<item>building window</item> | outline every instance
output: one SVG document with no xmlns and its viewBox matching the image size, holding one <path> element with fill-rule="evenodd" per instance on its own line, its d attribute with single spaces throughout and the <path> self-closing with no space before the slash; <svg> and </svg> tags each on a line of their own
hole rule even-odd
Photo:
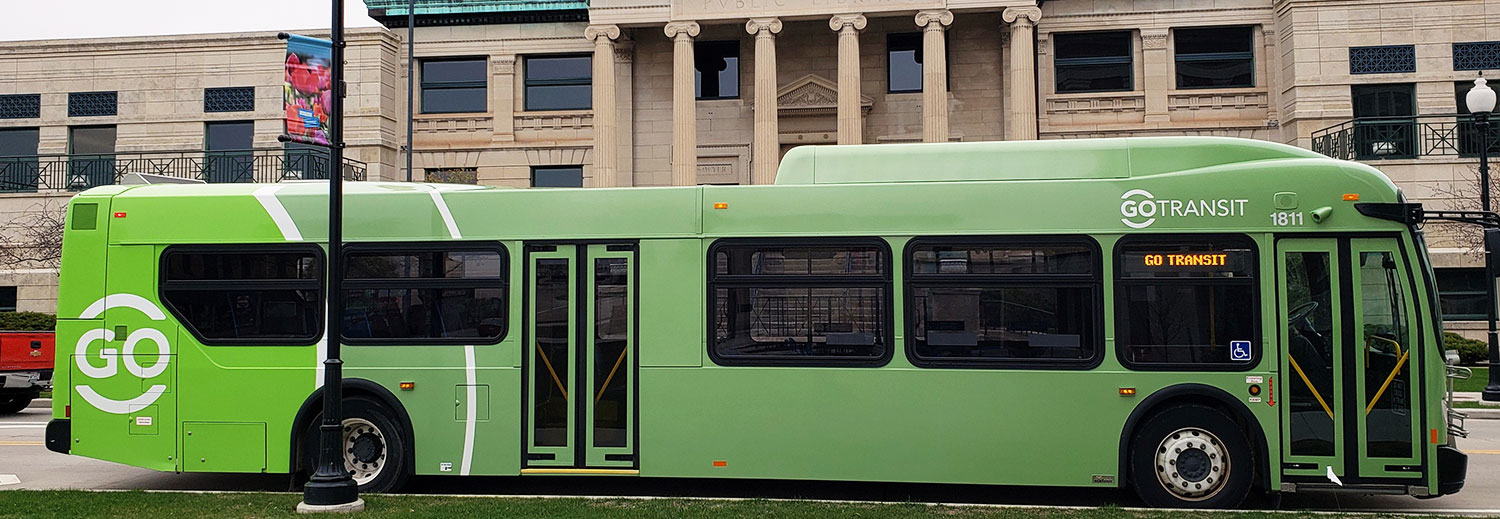
<svg viewBox="0 0 1500 519">
<path fill-rule="evenodd" d="M 1415 86 L 1411 83 L 1396 84 L 1374 84 L 1352 85 L 1353 114 L 1356 121 L 1353 136 L 1357 160 L 1415 158 L 1417 153 L 1417 136 Z"/>
<path fill-rule="evenodd" d="M 523 61 L 525 93 L 525 111 L 564 110 L 586 110 L 592 107 L 592 59 L 590 55 L 565 55 L 561 56 L 526 56 Z"/>
<path fill-rule="evenodd" d="M 102 185 L 110 185 L 115 183 L 115 163 L 116 127 L 112 125 L 106 126 L 76 126 L 70 128 L 68 171 L 68 189 L 81 190 Z"/>
<path fill-rule="evenodd" d="M 487 61 L 484 57 L 473 59 L 458 59 L 424 60 L 421 64 L 421 113 L 474 113 L 487 111 Z"/>
<path fill-rule="evenodd" d="M 179 246 L 167 249 L 162 258 L 162 299 L 171 311 L 201 343 L 211 345 L 310 345 L 322 335 L 323 304 L 322 251 L 317 246 Z"/>
<path fill-rule="evenodd" d="M 117 115 L 117 92 L 110 91 L 108 92 L 92 92 L 70 93 L 68 97 L 68 117 L 111 116 Z"/>
<path fill-rule="evenodd" d="M 919 366 L 946 367 L 1053 365 L 1060 364 L 1087 365 L 1096 360 L 1101 349 L 1100 263 L 1096 245 L 1089 239 L 1029 240 L 943 240 L 918 240 L 908 247 L 907 322 L 911 361 Z"/>
<path fill-rule="evenodd" d="M 923 46 L 923 34 L 918 33 L 891 33 L 887 35 L 888 71 L 888 92 L 893 93 L 921 92 L 923 88 L 922 76 Z"/>
<path fill-rule="evenodd" d="M 694 47 L 695 63 L 695 90 L 697 99 L 739 99 L 739 41 L 696 42 Z"/>
<path fill-rule="evenodd" d="M 210 183 L 252 183 L 256 181 L 253 149 L 254 121 L 234 121 L 205 123 L 205 159 L 203 179 Z"/>
<path fill-rule="evenodd" d="M 477 168 L 468 167 L 466 168 L 432 168 L 424 169 L 424 176 L 425 182 L 455 184 L 477 184 Z"/>
<path fill-rule="evenodd" d="M 255 111 L 255 87 L 228 87 L 226 88 L 204 88 L 204 111 L 210 113 Z"/>
<path fill-rule="evenodd" d="M 33 192 L 37 190 L 39 181 L 39 157 L 37 157 L 39 134 L 39 128 L 0 128 L 0 193 L 9 192 Z"/>
<path fill-rule="evenodd" d="M 1123 239 L 1117 250 L 1116 323 L 1117 352 L 1123 365 L 1137 369 L 1248 369 L 1259 360 L 1259 304 L 1255 268 L 1257 257 L 1253 242 L 1243 237 L 1190 237 L 1178 238 L 1144 237 Z"/>
<path fill-rule="evenodd" d="M 1442 317 L 1443 321 L 1481 321 L 1488 318 L 1485 305 L 1487 297 L 1485 287 L 1486 277 L 1484 268 L 1438 268 L 1434 269 Z"/>
<path fill-rule="evenodd" d="M 713 331 L 709 346 L 710 357 L 719 364 L 802 365 L 876 365 L 886 363 L 891 352 L 890 315 L 890 252 L 884 241 L 876 239 L 820 239 L 812 240 L 719 240 L 710 250 L 710 326 Z"/>
<path fill-rule="evenodd" d="M 351 344 L 496 344 L 505 334 L 508 303 L 505 250 L 498 244 L 406 244 L 351 245 L 345 260 L 345 296 L 344 339 Z"/>
<path fill-rule="evenodd" d="M 0 95 L 0 119 L 11 119 L 40 118 L 41 98 L 40 94 L 12 94 L 8 95 Z"/>
<path fill-rule="evenodd" d="M 1414 45 L 1390 45 L 1384 46 L 1349 47 L 1350 74 L 1407 73 L 1412 73 L 1416 71 L 1416 62 Z"/>
<path fill-rule="evenodd" d="M 1056 93 L 1072 93 L 1118 91 L 1129 91 L 1133 89 L 1133 34 L 1129 31 L 1056 33 L 1052 37 L 1055 53 Z"/>
<path fill-rule="evenodd" d="M 1179 29 L 1174 30 L 1177 84 L 1178 89 L 1253 87 L 1254 83 L 1252 46 L 1253 42 L 1252 27 L 1213 27 L 1209 28 Z"/>
<path fill-rule="evenodd" d="M 583 166 L 533 166 L 531 187 L 548 188 L 571 187 L 583 187 Z"/>
<path fill-rule="evenodd" d="M 1500 68 L 1500 41 L 1490 41 L 1486 42 L 1475 42 L 1453 43 L 1453 55 L 1454 71 L 1496 70 Z"/>
<path fill-rule="evenodd" d="M 17 287 L 13 286 L 0 286 L 0 312 L 15 312 L 18 306 L 17 301 Z"/>
</svg>

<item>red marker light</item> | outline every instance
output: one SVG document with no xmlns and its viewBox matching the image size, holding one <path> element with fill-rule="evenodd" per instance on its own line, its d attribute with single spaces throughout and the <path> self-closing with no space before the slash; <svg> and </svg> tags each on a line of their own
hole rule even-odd
<svg viewBox="0 0 1500 519">
<path fill-rule="evenodd" d="M 71 405 L 65 405 L 65 418 L 71 418 Z"/>
<path fill-rule="evenodd" d="M 127 213 L 123 211 L 118 211 L 120 212 L 114 212 L 113 215 L 114 218 L 125 218 L 127 214 Z"/>
<path fill-rule="evenodd" d="M 712 465 L 715 467 L 727 467 L 727 461 L 719 460 L 715 460 L 717 461 L 713 461 Z"/>
</svg>

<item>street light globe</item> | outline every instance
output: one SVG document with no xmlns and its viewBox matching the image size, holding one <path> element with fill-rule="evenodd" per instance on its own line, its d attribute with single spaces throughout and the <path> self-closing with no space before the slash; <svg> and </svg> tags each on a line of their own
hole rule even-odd
<svg viewBox="0 0 1500 519">
<path fill-rule="evenodd" d="M 1475 79 L 1474 86 L 1466 95 L 1466 105 L 1470 112 L 1475 114 L 1480 113 L 1488 113 L 1494 110 L 1496 103 L 1496 94 L 1494 90 L 1487 86 L 1487 81 L 1482 77 Z"/>
</svg>

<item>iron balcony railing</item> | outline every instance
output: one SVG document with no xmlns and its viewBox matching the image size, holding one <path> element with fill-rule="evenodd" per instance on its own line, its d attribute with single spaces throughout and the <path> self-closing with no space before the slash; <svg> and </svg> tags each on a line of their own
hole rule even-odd
<svg viewBox="0 0 1500 519">
<path fill-rule="evenodd" d="M 1428 156 L 1477 156 L 1482 142 L 1487 142 L 1491 155 L 1500 150 L 1500 117 L 1490 123 L 1488 139 L 1484 139 L 1471 116 L 1462 114 L 1398 117 L 1369 117 L 1353 119 L 1312 133 L 1312 151 L 1337 159 L 1366 161 L 1392 159 L 1412 159 Z"/>
<path fill-rule="evenodd" d="M 78 191 L 97 186 L 117 184 L 128 174 L 146 174 L 196 180 L 212 183 L 271 183 L 287 180 L 328 178 L 329 157 L 323 150 L 270 148 L 232 151 L 188 151 L 121 153 L 102 155 L 40 155 L 0 156 L 0 192 L 33 192 L 41 190 L 65 190 Z M 367 164 L 345 158 L 342 170 L 344 180 L 363 180 L 366 176 Z"/>
</svg>

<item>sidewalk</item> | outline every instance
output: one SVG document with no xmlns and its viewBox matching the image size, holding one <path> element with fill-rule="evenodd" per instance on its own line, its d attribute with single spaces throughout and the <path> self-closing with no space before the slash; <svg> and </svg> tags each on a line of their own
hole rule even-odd
<svg viewBox="0 0 1500 519">
<path fill-rule="evenodd" d="M 1486 408 L 1458 408 L 1457 410 L 1466 414 L 1469 419 L 1500 419 L 1500 402 L 1486 402 L 1481 399 L 1481 393 L 1477 392 L 1454 392 L 1454 403 L 1467 402 L 1486 406 Z"/>
</svg>

